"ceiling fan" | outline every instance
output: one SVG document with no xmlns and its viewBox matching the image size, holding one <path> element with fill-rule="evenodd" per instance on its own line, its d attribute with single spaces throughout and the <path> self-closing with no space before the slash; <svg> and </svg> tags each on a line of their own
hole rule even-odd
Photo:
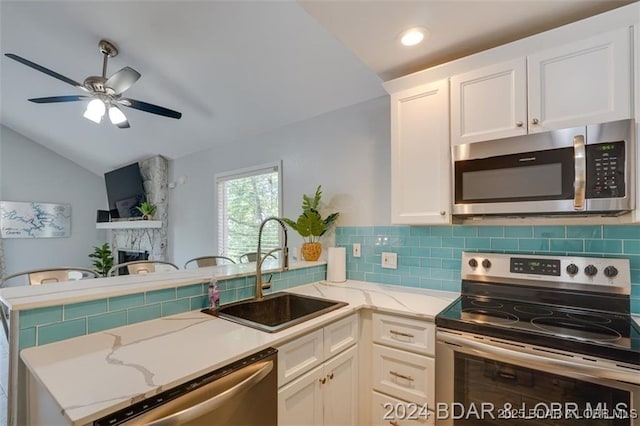
<svg viewBox="0 0 640 426">
<path fill-rule="evenodd" d="M 5 54 L 5 56 L 87 92 L 87 95 L 73 95 L 33 98 L 28 100 L 35 103 L 56 103 L 89 100 L 84 117 L 99 124 L 108 109 L 110 122 L 120 128 L 130 128 L 129 122 L 119 106 L 124 106 L 171 118 L 181 119 L 182 113 L 156 105 L 134 99 L 122 97 L 122 93 L 131 87 L 142 75 L 130 67 L 124 67 L 107 79 L 106 74 L 108 58 L 118 55 L 118 50 L 114 44 L 106 40 L 101 40 L 98 45 L 103 57 L 102 76 L 88 76 L 82 84 L 51 70 L 12 53 Z"/>
</svg>

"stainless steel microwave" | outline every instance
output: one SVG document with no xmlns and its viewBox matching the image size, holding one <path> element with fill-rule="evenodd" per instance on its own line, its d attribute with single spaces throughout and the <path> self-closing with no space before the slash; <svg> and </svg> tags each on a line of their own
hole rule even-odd
<svg viewBox="0 0 640 426">
<path fill-rule="evenodd" d="M 504 216 L 586 214 L 618 215 L 635 208 L 635 123 L 632 119 L 607 123 L 454 146 L 452 150 L 454 192 L 453 214 L 459 216 L 500 215 Z"/>
</svg>

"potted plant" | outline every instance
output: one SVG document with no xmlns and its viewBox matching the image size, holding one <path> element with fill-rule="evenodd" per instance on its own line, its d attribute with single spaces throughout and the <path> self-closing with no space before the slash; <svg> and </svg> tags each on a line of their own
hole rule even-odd
<svg viewBox="0 0 640 426">
<path fill-rule="evenodd" d="M 285 218 L 284 221 L 289 227 L 298 232 L 305 242 L 302 247 L 302 255 L 306 261 L 316 261 L 320 256 L 322 249 L 319 239 L 330 227 L 335 222 L 340 213 L 332 213 L 323 219 L 318 210 L 322 195 L 321 186 L 318 187 L 313 198 L 303 193 L 302 213 L 296 221 Z"/>
<path fill-rule="evenodd" d="M 114 261 L 111 250 L 108 243 L 106 243 L 99 247 L 94 247 L 94 252 L 88 255 L 89 258 L 96 259 L 92 262 L 93 268 L 103 276 L 107 276 L 108 271 L 113 267 Z"/>
<path fill-rule="evenodd" d="M 157 208 L 155 205 L 146 201 L 142 203 L 141 202 L 140 206 L 136 206 L 136 208 L 142 215 L 143 219 L 147 220 L 151 220 Z"/>
</svg>

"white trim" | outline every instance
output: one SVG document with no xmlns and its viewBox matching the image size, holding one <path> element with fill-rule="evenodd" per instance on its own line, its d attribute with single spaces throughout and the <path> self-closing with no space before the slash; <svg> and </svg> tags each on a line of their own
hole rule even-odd
<svg viewBox="0 0 640 426">
<path fill-rule="evenodd" d="M 137 229 L 162 228 L 162 221 L 152 220 L 138 220 L 136 221 L 126 221 L 106 222 L 102 222 L 96 223 L 96 229 Z"/>
</svg>

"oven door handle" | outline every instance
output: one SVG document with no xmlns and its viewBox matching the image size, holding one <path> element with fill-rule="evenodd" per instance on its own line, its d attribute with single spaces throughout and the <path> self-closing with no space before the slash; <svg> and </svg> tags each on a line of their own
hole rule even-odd
<svg viewBox="0 0 640 426">
<path fill-rule="evenodd" d="M 438 333 L 438 343 L 448 344 L 460 347 L 471 351 L 480 355 L 491 355 L 499 358 L 498 361 L 502 360 L 515 362 L 521 364 L 526 361 L 528 366 L 534 365 L 545 371 L 560 370 L 566 372 L 567 368 L 580 375 L 593 378 L 608 379 L 630 383 L 637 385 L 640 384 L 640 374 L 634 370 L 620 371 L 595 365 L 585 365 L 565 360 L 561 360 L 553 357 L 551 352 L 546 356 L 542 356 L 525 352 L 516 351 L 501 347 L 495 346 L 446 333 Z M 518 347 L 522 350 L 529 350 L 524 347 Z"/>
<path fill-rule="evenodd" d="M 574 169 L 575 173 L 574 184 L 574 210 L 585 210 L 586 173 L 586 157 L 585 140 L 584 135 L 575 135 L 573 139 L 574 153 Z"/>
</svg>

